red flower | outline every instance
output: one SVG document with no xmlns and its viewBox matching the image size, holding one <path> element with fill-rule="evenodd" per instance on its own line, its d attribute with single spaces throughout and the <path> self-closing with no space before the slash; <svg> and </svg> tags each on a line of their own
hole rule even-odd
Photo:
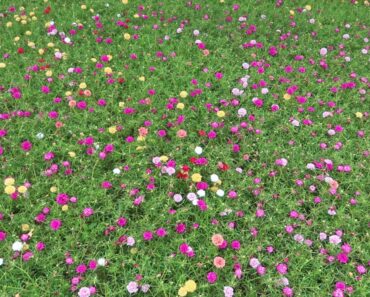
<svg viewBox="0 0 370 297">
<path fill-rule="evenodd" d="M 51 12 L 51 8 L 52 7 L 48 6 L 44 9 L 44 14 L 49 14 Z"/>
<path fill-rule="evenodd" d="M 218 162 L 218 169 L 220 169 L 222 171 L 226 171 L 230 169 L 229 165 L 225 164 L 227 163 L 222 162 Z"/>
<path fill-rule="evenodd" d="M 190 167 L 186 165 L 183 165 L 182 168 L 183 171 L 188 172 L 190 169 Z"/>
<path fill-rule="evenodd" d="M 189 160 L 192 164 L 196 164 L 195 163 L 197 159 L 198 158 L 192 157 L 190 157 Z"/>
<path fill-rule="evenodd" d="M 24 49 L 22 48 L 18 48 L 18 51 L 17 49 L 18 54 L 23 54 L 24 53 Z"/>
<path fill-rule="evenodd" d="M 206 136 L 206 132 L 203 130 L 199 130 L 198 132 L 199 136 L 203 136 L 202 137 Z"/>
</svg>

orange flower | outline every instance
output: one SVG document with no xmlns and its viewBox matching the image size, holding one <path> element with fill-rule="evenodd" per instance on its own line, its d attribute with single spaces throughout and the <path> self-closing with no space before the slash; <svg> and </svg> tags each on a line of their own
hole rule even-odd
<svg viewBox="0 0 370 297">
<path fill-rule="evenodd" d="M 212 243 L 216 246 L 220 246 L 224 241 L 224 239 L 222 235 L 220 234 L 214 234 L 212 237 Z"/>
<path fill-rule="evenodd" d="M 225 259 L 221 257 L 217 256 L 216 258 L 215 256 L 213 263 L 216 268 L 223 268 L 225 265 Z"/>
</svg>

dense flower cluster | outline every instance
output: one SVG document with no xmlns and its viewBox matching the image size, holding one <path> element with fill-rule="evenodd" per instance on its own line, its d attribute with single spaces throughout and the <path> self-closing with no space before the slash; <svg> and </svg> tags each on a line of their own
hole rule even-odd
<svg viewBox="0 0 370 297">
<path fill-rule="evenodd" d="M 0 165 L 1 171 L 0 236 L 0 296 L 126 296 L 145 294 L 152 296 L 335 296 L 366 296 L 369 292 L 368 213 L 369 173 L 368 111 L 370 30 L 368 1 L 312 1 L 312 5 L 296 1 L 168 1 L 123 0 L 119 1 L 18 1 L 0 3 L 0 22 L 4 28 L 0 34 Z"/>
</svg>

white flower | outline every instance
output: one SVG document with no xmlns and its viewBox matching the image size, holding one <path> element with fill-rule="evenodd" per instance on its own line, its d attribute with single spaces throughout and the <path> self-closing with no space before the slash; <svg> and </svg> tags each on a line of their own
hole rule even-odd
<svg viewBox="0 0 370 297">
<path fill-rule="evenodd" d="M 248 111 L 244 108 L 240 108 L 237 113 L 238 113 L 239 118 L 240 117 L 242 117 L 246 116 L 247 112 Z"/>
<path fill-rule="evenodd" d="M 130 294 L 132 294 L 138 292 L 139 288 L 137 283 L 133 281 L 132 281 L 127 285 L 127 289 Z"/>
<path fill-rule="evenodd" d="M 337 244 L 341 243 L 342 240 L 341 239 L 338 235 L 333 235 L 329 237 L 329 242 L 332 244 L 339 245 Z"/>
<path fill-rule="evenodd" d="M 350 37 L 350 35 L 348 34 L 344 34 L 343 37 L 343 39 L 349 39 Z"/>
<path fill-rule="evenodd" d="M 40 133 L 37 133 L 36 138 L 41 140 L 42 139 L 44 138 L 44 134 L 42 132 L 38 132 Z"/>
<path fill-rule="evenodd" d="M 245 61 L 242 65 L 243 69 L 249 69 L 250 65 L 246 62 Z"/>
<path fill-rule="evenodd" d="M 204 190 L 199 190 L 198 192 L 197 190 L 197 195 L 200 197 L 205 197 L 205 193 L 206 194 Z"/>
<path fill-rule="evenodd" d="M 23 247 L 23 243 L 19 241 L 17 241 L 13 243 L 12 248 L 13 251 L 21 251 Z"/>
<path fill-rule="evenodd" d="M 178 203 L 182 201 L 183 199 L 182 195 L 180 194 L 176 194 L 173 196 L 173 200 Z"/>
<path fill-rule="evenodd" d="M 179 34 L 184 30 L 181 28 L 179 28 L 175 31 Z"/>
<path fill-rule="evenodd" d="M 267 94 L 269 92 L 268 88 L 262 88 L 261 91 L 262 94 Z"/>
<path fill-rule="evenodd" d="M 321 48 L 320 51 L 320 55 L 325 56 L 327 53 L 328 52 L 326 48 Z"/>
<path fill-rule="evenodd" d="M 224 195 L 224 191 L 222 189 L 218 189 L 216 192 L 216 195 L 220 197 L 223 197 Z"/>
<path fill-rule="evenodd" d="M 212 174 L 210 178 L 212 182 L 216 182 L 219 181 L 219 177 L 215 174 Z"/>
<path fill-rule="evenodd" d="M 90 289 L 87 287 L 83 287 L 79 289 L 78 296 L 81 297 L 87 297 L 91 296 Z"/>
<path fill-rule="evenodd" d="M 347 56 L 347 57 L 344 58 L 346 62 L 350 62 L 351 60 L 351 58 Z"/>
<path fill-rule="evenodd" d="M 328 133 L 328 135 L 332 136 L 336 134 L 335 130 L 331 129 L 329 129 L 327 133 Z"/>
<path fill-rule="evenodd" d="M 106 259 L 102 258 L 99 258 L 97 262 L 99 266 L 105 266 L 107 263 Z"/>
<path fill-rule="evenodd" d="M 192 201 L 196 199 L 197 197 L 198 196 L 194 193 L 192 192 L 187 194 L 187 199 L 190 201 Z"/>
<path fill-rule="evenodd" d="M 300 124 L 298 120 L 294 120 L 291 122 L 293 126 L 298 127 Z"/>
<path fill-rule="evenodd" d="M 0 258 L 0 266 L 2 266 L 4 262 L 3 258 Z"/>
<path fill-rule="evenodd" d="M 114 168 L 113 171 L 114 174 L 117 175 L 121 173 L 121 170 L 118 168 Z"/>
<path fill-rule="evenodd" d="M 127 236 L 127 245 L 129 246 L 133 246 L 135 243 L 135 239 L 133 237 L 129 236 L 128 238 Z"/>
<path fill-rule="evenodd" d="M 192 203 L 195 207 L 196 206 L 198 205 L 198 199 L 197 198 L 193 200 Z"/>
<path fill-rule="evenodd" d="M 199 30 L 194 30 L 193 33 L 194 36 L 198 36 L 200 34 Z"/>
<path fill-rule="evenodd" d="M 306 167 L 306 168 L 310 170 L 314 170 L 315 169 L 315 165 L 312 163 L 308 163 Z"/>
<path fill-rule="evenodd" d="M 249 264 L 252 268 L 256 269 L 260 264 L 259 260 L 256 258 L 251 258 L 249 262 Z"/>
<path fill-rule="evenodd" d="M 72 40 L 68 37 L 67 37 L 63 40 L 67 43 L 70 43 L 71 41 Z"/>
<path fill-rule="evenodd" d="M 266 15 L 261 15 L 261 19 L 264 19 L 262 20 L 266 19 Z"/>
<path fill-rule="evenodd" d="M 199 155 L 202 154 L 203 150 L 201 147 L 197 146 L 194 151 L 195 151 L 195 153 Z"/>
</svg>

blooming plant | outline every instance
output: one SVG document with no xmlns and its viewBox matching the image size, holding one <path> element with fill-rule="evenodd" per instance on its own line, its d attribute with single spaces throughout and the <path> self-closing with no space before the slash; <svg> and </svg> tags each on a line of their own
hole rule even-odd
<svg viewBox="0 0 370 297">
<path fill-rule="evenodd" d="M 370 42 L 369 1 L 278 1 L 106 0 L 36 0 L 28 1 L 0 1 L 0 209 L 0 296 L 97 296 L 287 296 L 369 296 L 369 140 L 369 60 Z"/>
</svg>

